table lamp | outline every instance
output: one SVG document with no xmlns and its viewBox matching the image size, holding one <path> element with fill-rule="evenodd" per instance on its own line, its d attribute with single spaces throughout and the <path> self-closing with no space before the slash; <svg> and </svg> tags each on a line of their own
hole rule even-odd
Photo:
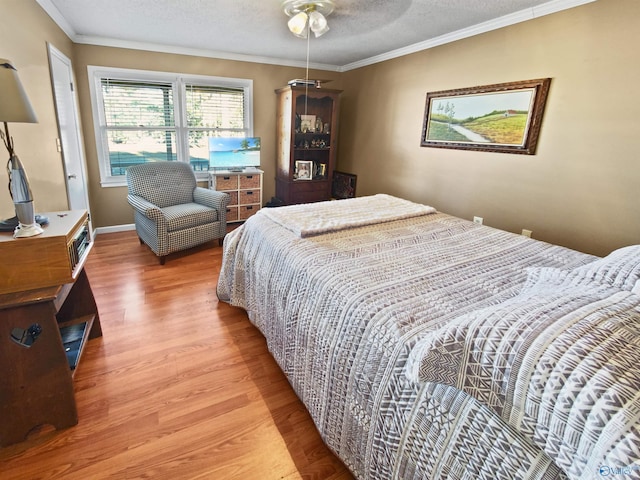
<svg viewBox="0 0 640 480">
<path fill-rule="evenodd" d="M 15 152 L 13 140 L 9 133 L 8 122 L 37 123 L 36 117 L 20 81 L 15 68 L 9 60 L 0 59 L 0 122 L 4 122 L 4 132 L 0 131 L 0 135 L 9 153 L 9 159 L 7 163 L 7 169 L 9 176 L 9 191 L 14 203 L 18 223 L 15 228 L 14 238 L 29 237 L 40 234 L 44 231 L 36 221 L 33 204 L 33 198 L 24 168 Z"/>
</svg>

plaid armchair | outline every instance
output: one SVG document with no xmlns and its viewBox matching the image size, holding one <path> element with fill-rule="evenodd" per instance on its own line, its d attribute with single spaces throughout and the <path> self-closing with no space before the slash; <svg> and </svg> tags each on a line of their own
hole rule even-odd
<svg viewBox="0 0 640 480">
<path fill-rule="evenodd" d="M 194 173 L 189 164 L 174 161 L 168 162 L 152 162 L 129 167 L 126 172 L 129 204 L 133 207 L 135 227 L 141 243 L 148 245 L 155 254 L 160 257 L 160 263 L 164 265 L 166 256 L 170 253 L 190 248 L 217 238 L 221 244 L 226 232 L 226 208 L 230 199 L 229 195 L 197 186 Z"/>
</svg>

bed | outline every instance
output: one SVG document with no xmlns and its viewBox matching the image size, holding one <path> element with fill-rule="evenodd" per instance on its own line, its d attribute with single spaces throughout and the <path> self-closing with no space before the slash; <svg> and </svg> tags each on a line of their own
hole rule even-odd
<svg viewBox="0 0 640 480">
<path fill-rule="evenodd" d="M 397 197 L 381 194 L 352 199 L 263 209 L 225 237 L 223 263 L 217 288 L 219 299 L 246 310 L 250 320 L 264 335 L 268 348 L 311 415 L 323 439 L 358 479 L 586 479 L 617 475 L 640 479 L 640 246 L 628 246 L 601 258 L 467 221 Z"/>
</svg>

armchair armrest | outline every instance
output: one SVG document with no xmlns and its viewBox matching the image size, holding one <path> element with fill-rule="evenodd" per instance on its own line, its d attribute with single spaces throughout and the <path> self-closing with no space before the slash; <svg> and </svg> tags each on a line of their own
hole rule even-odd
<svg viewBox="0 0 640 480">
<path fill-rule="evenodd" d="M 230 200 L 230 196 L 226 193 L 208 189 L 201 187 L 196 187 L 193 194 L 194 202 L 213 208 L 220 212 L 226 212 L 226 208 Z"/>
<path fill-rule="evenodd" d="M 127 197 L 128 202 L 133 208 L 147 217 L 157 222 L 160 222 L 164 220 L 164 216 L 161 210 L 155 205 L 140 196 L 129 194 Z"/>
</svg>

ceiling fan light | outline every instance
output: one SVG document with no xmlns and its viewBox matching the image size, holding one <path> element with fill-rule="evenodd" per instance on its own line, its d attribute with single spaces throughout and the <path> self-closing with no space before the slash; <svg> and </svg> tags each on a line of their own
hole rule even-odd
<svg viewBox="0 0 640 480">
<path fill-rule="evenodd" d="M 329 29 L 326 17 L 332 13 L 335 7 L 334 0 L 282 0 L 282 7 L 285 14 L 290 17 L 288 24 L 289 30 L 295 35 L 302 38 L 307 38 L 309 29 L 313 31 L 317 38 L 327 32 Z"/>
<path fill-rule="evenodd" d="M 288 27 L 291 32 L 295 35 L 302 38 L 307 38 L 307 25 L 308 15 L 304 12 L 300 12 L 290 18 L 288 22 Z"/>
<path fill-rule="evenodd" d="M 327 32 L 329 29 L 328 23 L 324 15 L 319 12 L 314 10 L 309 13 L 309 24 L 310 28 L 314 33 L 317 38 Z"/>
</svg>

